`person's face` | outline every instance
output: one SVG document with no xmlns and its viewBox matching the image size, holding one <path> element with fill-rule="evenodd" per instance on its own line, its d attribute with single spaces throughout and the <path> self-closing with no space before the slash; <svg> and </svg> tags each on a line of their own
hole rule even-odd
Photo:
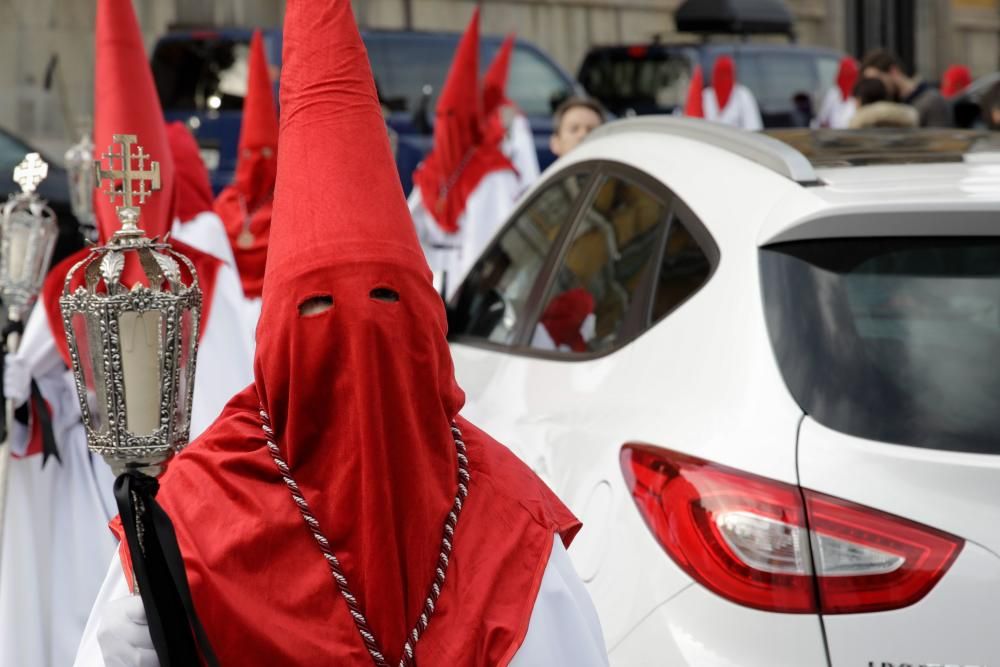
<svg viewBox="0 0 1000 667">
<path fill-rule="evenodd" d="M 565 155 L 579 145 L 588 134 L 602 124 L 602 119 L 597 113 L 586 107 L 581 106 L 571 108 L 564 114 L 557 133 L 552 136 L 550 143 L 551 150 L 558 157 Z"/>
</svg>

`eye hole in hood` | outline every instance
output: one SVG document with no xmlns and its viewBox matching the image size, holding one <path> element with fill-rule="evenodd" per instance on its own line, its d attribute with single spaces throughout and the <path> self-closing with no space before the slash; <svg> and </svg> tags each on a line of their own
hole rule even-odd
<svg viewBox="0 0 1000 667">
<path fill-rule="evenodd" d="M 400 296 L 398 292 L 390 288 L 384 287 L 379 287 L 371 290 L 369 297 L 374 300 L 390 303 L 394 303 L 400 301 Z"/>
<path fill-rule="evenodd" d="M 330 295 L 324 295 L 313 295 L 305 299 L 299 304 L 298 309 L 300 317 L 307 317 L 321 314 L 333 308 L 334 304 L 334 298 Z"/>
</svg>

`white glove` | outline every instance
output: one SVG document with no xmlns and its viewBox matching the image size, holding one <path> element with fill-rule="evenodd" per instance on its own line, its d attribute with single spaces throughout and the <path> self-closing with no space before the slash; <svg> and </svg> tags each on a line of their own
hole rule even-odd
<svg viewBox="0 0 1000 667">
<path fill-rule="evenodd" d="M 97 633 L 97 638 L 105 663 L 105 667 L 160 667 L 150 635 L 146 615 L 141 598 L 135 594 L 127 597 L 108 602 L 101 610 Z"/>
<path fill-rule="evenodd" d="M 31 376 L 28 368 L 22 359 L 12 354 L 6 354 L 3 383 L 4 393 L 7 399 L 11 400 L 16 407 L 25 403 L 31 394 Z"/>
</svg>

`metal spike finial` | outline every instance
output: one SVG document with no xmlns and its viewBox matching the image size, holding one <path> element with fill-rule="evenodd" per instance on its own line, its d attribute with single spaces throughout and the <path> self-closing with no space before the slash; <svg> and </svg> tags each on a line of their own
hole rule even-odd
<svg viewBox="0 0 1000 667">
<path fill-rule="evenodd" d="M 23 194 L 31 194 L 35 192 L 38 185 L 48 176 L 48 164 L 41 157 L 39 153 L 33 152 L 26 155 L 22 162 L 15 167 L 13 173 L 13 180 L 21 187 Z"/>
</svg>

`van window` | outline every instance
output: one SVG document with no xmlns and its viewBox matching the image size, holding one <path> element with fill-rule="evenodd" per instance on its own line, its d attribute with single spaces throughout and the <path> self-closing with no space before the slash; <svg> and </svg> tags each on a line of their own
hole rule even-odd
<svg viewBox="0 0 1000 667">
<path fill-rule="evenodd" d="M 203 112 L 241 110 L 247 88 L 249 41 L 210 37 L 187 39 L 166 39 L 158 43 L 152 57 L 151 66 L 162 106 L 167 111 L 188 111 Z"/>
</svg>

